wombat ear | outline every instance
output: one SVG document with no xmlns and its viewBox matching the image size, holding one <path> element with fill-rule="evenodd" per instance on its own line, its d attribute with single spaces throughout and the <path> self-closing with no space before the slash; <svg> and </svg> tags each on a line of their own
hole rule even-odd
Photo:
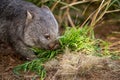
<svg viewBox="0 0 120 80">
<path fill-rule="evenodd" d="M 32 20 L 33 16 L 28 10 L 27 12 L 26 23 L 27 24 Z"/>
<path fill-rule="evenodd" d="M 50 10 L 48 6 L 42 5 L 41 8 L 45 9 Z"/>
</svg>

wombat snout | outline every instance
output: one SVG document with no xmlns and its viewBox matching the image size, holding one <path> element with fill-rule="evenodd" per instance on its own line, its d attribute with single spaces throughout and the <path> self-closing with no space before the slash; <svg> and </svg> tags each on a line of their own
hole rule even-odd
<svg viewBox="0 0 120 80">
<path fill-rule="evenodd" d="M 48 48 L 51 50 L 57 49 L 59 46 L 59 42 L 57 41 L 53 42 L 52 42 L 48 44 Z"/>
</svg>

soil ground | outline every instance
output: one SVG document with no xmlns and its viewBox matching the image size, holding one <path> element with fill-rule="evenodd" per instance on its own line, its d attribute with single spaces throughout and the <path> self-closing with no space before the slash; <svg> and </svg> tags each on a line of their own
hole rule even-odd
<svg viewBox="0 0 120 80">
<path fill-rule="evenodd" d="M 15 75 L 13 72 L 13 68 L 16 66 L 25 62 L 25 60 L 24 60 L 19 56 L 16 54 L 15 54 L 14 50 L 10 49 L 12 48 L 7 45 L 7 44 L 0 42 L 0 80 L 33 80 L 29 78 L 31 77 L 29 76 L 24 76 L 24 78 L 23 78 L 20 76 Z M 98 38 L 103 38 L 103 39 L 113 43 L 112 47 L 115 47 L 111 49 L 118 50 L 120 50 L 120 30 L 120 25 L 110 25 L 112 26 L 108 25 L 110 26 L 105 26 L 101 28 L 99 26 L 95 31 Z M 94 77 L 97 77 L 98 80 L 110 80 L 108 79 L 113 80 L 120 80 L 120 72 L 116 72 L 112 73 L 111 71 L 111 74 L 114 74 L 109 76 L 111 77 L 107 76 L 109 75 L 104 75 L 104 78 L 102 78 L 104 79 L 100 78 L 99 74 L 103 74 L 102 73 L 106 74 L 110 72 L 109 70 L 102 70 L 102 72 L 95 73 L 95 75 L 90 73 L 87 74 L 91 74 L 91 76 L 87 76 L 86 74 L 86 79 L 85 79 L 84 78 L 79 80 L 83 80 L 95 80 Z M 110 34 L 114 31 L 115 33 L 116 34 L 112 35 Z M 119 31 L 117 34 L 115 31 Z M 118 61 L 118 64 L 120 64 L 120 61 Z M 117 75 L 114 75 L 115 73 Z"/>
</svg>

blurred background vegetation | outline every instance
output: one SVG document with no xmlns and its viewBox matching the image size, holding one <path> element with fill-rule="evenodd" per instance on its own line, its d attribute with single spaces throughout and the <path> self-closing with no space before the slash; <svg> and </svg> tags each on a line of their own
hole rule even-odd
<svg viewBox="0 0 120 80">
<path fill-rule="evenodd" d="M 69 26 L 73 26 L 71 27 L 77 26 L 82 27 L 87 24 L 92 27 L 94 28 L 96 25 L 100 25 L 106 23 L 111 23 L 120 22 L 120 15 L 119 17 L 120 11 L 120 0 L 26 0 L 32 2 L 38 6 L 46 5 L 49 6 L 49 7 L 54 14 L 56 18 L 57 19 L 60 26 L 60 27 Z"/>
</svg>

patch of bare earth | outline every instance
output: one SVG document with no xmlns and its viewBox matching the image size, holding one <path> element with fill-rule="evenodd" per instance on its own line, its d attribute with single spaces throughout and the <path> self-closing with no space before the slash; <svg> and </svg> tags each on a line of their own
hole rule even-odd
<svg viewBox="0 0 120 80">
<path fill-rule="evenodd" d="M 12 71 L 13 67 L 17 65 L 22 63 L 21 60 L 20 61 L 16 55 L 14 55 L 14 53 L 10 47 L 8 47 L 8 45 L 4 43 L 1 42 L 0 45 L 0 80 L 17 80 L 18 79 L 16 75 L 14 75 L 14 73 Z"/>
<path fill-rule="evenodd" d="M 0 80 L 32 80 L 34 76 L 35 77 L 36 77 L 38 76 L 34 73 L 27 72 L 29 73 L 25 72 L 27 73 L 23 74 L 18 75 L 13 72 L 14 67 L 16 67 L 16 66 L 21 64 L 24 63 L 25 63 L 25 59 L 20 56 L 20 55 L 15 53 L 11 47 L 10 47 L 6 44 L 1 42 L 0 45 Z M 34 80 L 38 80 L 40 79 L 36 79 Z"/>
<path fill-rule="evenodd" d="M 96 57 L 94 56 L 81 54 L 80 52 L 70 52 L 68 49 L 67 51 L 66 49 L 65 54 L 61 55 L 63 56 L 57 59 L 54 59 L 46 63 L 45 67 L 48 72 L 46 73 L 48 73 L 46 79 L 47 80 L 120 80 L 120 61 L 114 61 L 106 57 Z"/>
</svg>

